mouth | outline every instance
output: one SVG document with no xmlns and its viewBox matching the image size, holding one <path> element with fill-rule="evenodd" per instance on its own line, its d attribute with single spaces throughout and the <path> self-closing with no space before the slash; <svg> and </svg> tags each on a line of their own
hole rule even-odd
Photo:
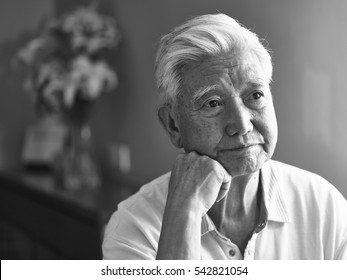
<svg viewBox="0 0 347 280">
<path fill-rule="evenodd" d="M 259 143 L 254 143 L 252 144 L 238 145 L 224 150 L 231 151 L 236 151 L 250 148 L 261 144 Z"/>
<path fill-rule="evenodd" d="M 237 145 L 229 148 L 221 149 L 220 152 L 239 153 L 241 153 L 249 151 L 263 144 L 261 143 L 251 143 L 253 144 Z"/>
</svg>

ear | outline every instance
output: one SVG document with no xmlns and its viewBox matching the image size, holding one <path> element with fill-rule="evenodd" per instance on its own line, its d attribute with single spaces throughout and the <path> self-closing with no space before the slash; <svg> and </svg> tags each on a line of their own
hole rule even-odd
<svg viewBox="0 0 347 280">
<path fill-rule="evenodd" d="M 182 144 L 180 132 L 178 124 L 177 119 L 173 113 L 173 109 L 170 106 L 164 105 L 158 109 L 158 117 L 164 129 L 167 133 L 168 134 L 173 145 L 178 148 L 182 148 Z"/>
</svg>

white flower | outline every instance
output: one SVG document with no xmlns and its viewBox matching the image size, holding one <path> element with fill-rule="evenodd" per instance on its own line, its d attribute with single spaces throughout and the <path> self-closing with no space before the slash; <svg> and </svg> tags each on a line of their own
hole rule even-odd
<svg viewBox="0 0 347 280">
<path fill-rule="evenodd" d="M 79 97 L 89 100 L 93 100 L 98 98 L 103 92 L 107 92 L 115 88 L 118 83 L 118 79 L 115 72 L 111 69 L 108 65 L 101 61 L 92 62 L 87 56 L 79 56 L 72 63 L 70 79 L 70 83 L 76 86 L 80 90 L 81 96 Z"/>
<path fill-rule="evenodd" d="M 75 50 L 83 50 L 89 53 L 94 53 L 106 47 L 112 47 L 118 44 L 120 35 L 117 29 L 115 20 L 109 17 L 98 15 L 96 11 L 89 7 L 84 8 L 80 8 L 73 13 L 63 17 L 60 23 L 60 27 L 63 32 L 69 35 L 72 46 Z"/>
<path fill-rule="evenodd" d="M 44 47 L 45 43 L 45 38 L 37 38 L 33 40 L 26 46 L 27 47 L 21 49 L 18 54 L 18 59 L 22 61 L 27 64 L 32 64 L 35 60 L 38 52 Z"/>
<path fill-rule="evenodd" d="M 91 7 L 80 8 L 64 16 L 51 24 L 44 34 L 28 43 L 26 47 L 20 50 L 17 55 L 17 60 L 22 62 L 27 65 L 32 67 L 32 73 L 25 81 L 25 88 L 31 88 L 37 97 L 35 99 L 39 106 L 44 107 L 46 111 L 60 112 L 64 108 L 69 108 L 74 105 L 78 99 L 95 100 L 100 97 L 103 93 L 108 92 L 116 88 L 118 84 L 118 78 L 116 72 L 110 68 L 108 64 L 101 59 L 101 52 L 106 48 L 110 48 L 116 46 L 119 42 L 120 34 L 117 28 L 115 20 L 110 17 L 100 15 Z"/>
</svg>

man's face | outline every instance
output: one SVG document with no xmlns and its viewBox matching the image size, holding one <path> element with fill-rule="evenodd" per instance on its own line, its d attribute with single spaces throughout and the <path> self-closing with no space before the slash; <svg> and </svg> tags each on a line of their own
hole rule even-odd
<svg viewBox="0 0 347 280">
<path fill-rule="evenodd" d="M 223 55 L 216 58 L 208 58 L 183 70 L 183 93 L 177 99 L 175 110 L 182 145 L 186 152 L 194 151 L 202 155 L 206 155 L 218 161 L 233 177 L 247 175 L 259 170 L 266 161 L 270 159 L 274 151 L 277 140 L 277 123 L 270 88 L 263 70 L 258 60 L 253 54 L 247 54 L 240 55 Z"/>
</svg>

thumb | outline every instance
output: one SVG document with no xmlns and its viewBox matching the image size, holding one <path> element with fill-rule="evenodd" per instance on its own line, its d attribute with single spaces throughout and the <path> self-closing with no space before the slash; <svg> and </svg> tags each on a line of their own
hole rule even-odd
<svg viewBox="0 0 347 280">
<path fill-rule="evenodd" d="M 221 186 L 217 197 L 216 202 L 218 202 L 224 198 L 228 192 L 230 187 L 232 177 L 231 176 L 231 175 L 226 172 L 225 171 L 223 181 Z"/>
</svg>

